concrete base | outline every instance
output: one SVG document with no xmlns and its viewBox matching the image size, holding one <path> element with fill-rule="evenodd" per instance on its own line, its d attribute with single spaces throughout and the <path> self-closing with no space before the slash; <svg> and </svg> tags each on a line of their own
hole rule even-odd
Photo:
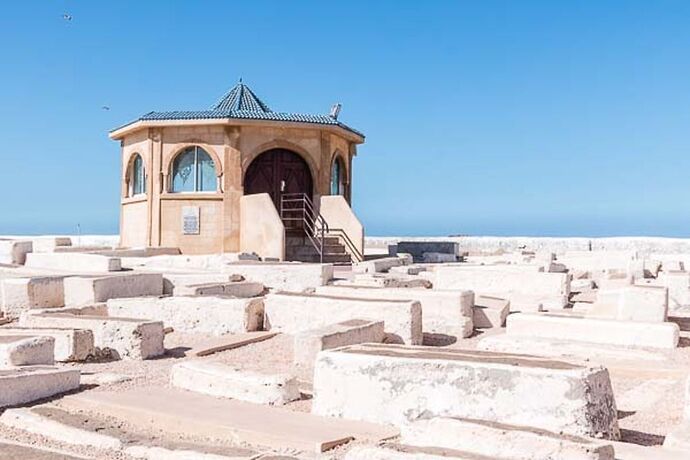
<svg viewBox="0 0 690 460">
<path fill-rule="evenodd" d="M 608 372 L 605 368 L 572 362 L 558 361 L 522 355 L 483 352 L 479 351 L 367 344 L 324 351 L 318 354 L 315 368 L 313 414 L 384 423 L 402 424 L 421 417 L 444 416 L 479 419 L 532 427 L 579 436 L 599 436 L 606 439 L 618 439 L 617 412 Z"/>
<path fill-rule="evenodd" d="M 507 320 L 507 334 L 516 335 L 567 340 L 582 341 L 628 347 L 640 347 L 670 349 L 678 346 L 680 332 L 676 323 L 649 323 L 587 318 L 546 314 L 537 314 L 520 313 L 510 315 Z"/>
<path fill-rule="evenodd" d="M 107 302 L 108 315 L 162 320 L 165 325 L 173 328 L 177 331 L 195 333 L 206 333 L 214 335 L 221 335 L 229 333 L 238 333 L 261 330 L 263 323 L 263 316 L 264 310 L 262 298 L 242 298 L 210 297 L 153 297 L 122 299 L 113 299 Z"/>
<path fill-rule="evenodd" d="M 171 370 L 170 378 L 172 386 L 208 395 L 225 398 L 229 398 L 261 404 L 276 405 L 282 405 L 300 398 L 300 392 L 295 377 L 279 374 L 266 375 L 253 372 L 240 370 L 218 362 L 198 361 L 189 361 L 174 365 Z"/>
<path fill-rule="evenodd" d="M 161 274 L 149 273 L 135 273 L 98 277 L 71 277 L 65 278 L 64 283 L 65 305 L 72 306 L 88 305 L 105 302 L 109 299 L 161 295 L 163 291 L 163 280 Z"/>
<path fill-rule="evenodd" d="M 523 460 L 562 459 L 575 460 L 614 460 L 614 449 L 612 445 L 573 436 L 565 436 L 540 430 L 491 422 L 450 418 L 434 418 L 426 420 L 418 420 L 401 428 L 401 441 L 405 444 L 415 446 L 432 446 L 463 451 L 492 458 Z"/>
<path fill-rule="evenodd" d="M 5 407 L 19 405 L 71 391 L 79 387 L 80 373 L 77 369 L 60 369 L 49 367 L 38 366 L 36 367 L 25 367 L 16 369 L 0 370 L 0 407 Z"/>
<path fill-rule="evenodd" d="M 301 332 L 294 336 L 294 355 L 293 360 L 296 365 L 312 369 L 318 352 L 343 346 L 365 343 L 382 343 L 385 337 L 383 321 L 371 321 L 355 319 L 320 328 Z"/>
<path fill-rule="evenodd" d="M 423 339 L 422 326 L 422 312 L 420 303 L 416 301 L 403 301 L 360 299 L 288 293 L 279 293 L 266 296 L 264 300 L 265 312 L 264 329 L 294 334 L 313 329 L 324 327 L 334 323 L 356 319 L 364 319 L 374 321 L 384 321 L 387 342 L 412 344 L 421 344 Z"/>
<path fill-rule="evenodd" d="M 0 337 L 0 368 L 5 367 L 20 366 L 43 365 L 52 365 L 54 362 L 54 345 L 55 341 L 52 337 L 42 336 L 20 336 L 6 335 Z"/>
<path fill-rule="evenodd" d="M 55 340 L 54 355 L 55 360 L 60 362 L 79 361 L 83 361 L 95 353 L 93 334 L 90 330 L 80 329 L 37 328 L 5 327 L 0 328 L 0 335 L 49 336 Z"/>
</svg>

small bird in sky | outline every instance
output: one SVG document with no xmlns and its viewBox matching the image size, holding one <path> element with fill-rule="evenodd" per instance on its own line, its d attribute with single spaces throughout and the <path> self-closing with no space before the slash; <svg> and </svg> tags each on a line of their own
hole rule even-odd
<svg viewBox="0 0 690 460">
<path fill-rule="evenodd" d="M 109 111 L 110 109 L 110 107 L 109 106 L 105 106 L 105 105 L 101 107 L 103 111 L 104 110 Z"/>
<path fill-rule="evenodd" d="M 64 13 L 62 16 L 63 19 L 67 21 L 71 21 L 73 17 L 69 14 L 68 13 Z"/>
</svg>

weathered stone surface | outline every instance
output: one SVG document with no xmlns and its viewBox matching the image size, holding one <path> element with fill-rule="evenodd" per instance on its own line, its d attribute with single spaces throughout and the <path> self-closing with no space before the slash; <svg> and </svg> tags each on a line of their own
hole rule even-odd
<svg viewBox="0 0 690 460">
<path fill-rule="evenodd" d="M 422 310 L 419 301 L 382 300 L 360 299 L 290 293 L 268 294 L 264 300 L 265 312 L 264 329 L 294 334 L 308 330 L 327 326 L 334 323 L 356 319 L 363 319 L 375 321 L 384 320 L 387 342 L 412 344 L 421 344 L 423 339 L 422 324 Z"/>
<path fill-rule="evenodd" d="M 504 326 L 507 317 L 510 312 L 510 301 L 499 297 L 477 295 L 475 297 L 473 311 L 473 322 L 475 328 L 498 328 Z"/>
<path fill-rule="evenodd" d="M 668 288 L 659 286 L 639 286 L 633 285 L 621 289 L 609 290 L 599 290 L 596 300 L 586 315 L 587 317 L 616 319 L 621 320 L 649 322 L 666 322 L 668 312 Z"/>
<path fill-rule="evenodd" d="M 413 258 L 414 262 L 424 262 L 424 253 L 440 253 L 449 254 L 455 256 L 459 254 L 459 246 L 457 242 L 447 241 L 401 241 L 397 243 L 397 252 L 411 254 Z"/>
<path fill-rule="evenodd" d="M 67 237 L 40 237 L 32 239 L 33 251 L 37 253 L 48 252 L 54 252 L 56 248 L 60 248 L 71 247 L 72 243 L 71 238 Z"/>
<path fill-rule="evenodd" d="M 11 327 L 0 328 L 0 336 L 11 335 L 36 336 L 47 336 L 51 337 L 55 340 L 54 347 L 54 356 L 55 360 L 60 362 L 79 361 L 84 361 L 95 352 L 94 340 L 92 331 L 84 329 L 58 328 L 33 328 Z"/>
<path fill-rule="evenodd" d="M 383 273 L 387 272 L 394 267 L 398 267 L 403 265 L 403 259 L 396 257 L 385 257 L 356 263 L 352 265 L 352 273 Z"/>
<path fill-rule="evenodd" d="M 444 416 L 471 418 L 532 427 L 575 435 L 598 436 L 609 439 L 618 439 L 617 412 L 608 372 L 605 368 L 564 361 L 557 361 L 529 356 L 465 350 L 366 344 L 319 352 L 315 366 L 313 414 L 395 424 L 406 423 L 419 417 Z"/>
<path fill-rule="evenodd" d="M 171 384 L 175 387 L 218 397 L 229 398 L 261 404 L 276 405 L 282 405 L 300 398 L 300 394 L 296 377 L 285 374 L 262 374 L 250 371 L 237 369 L 223 363 L 204 361 L 188 361 L 174 365 L 171 370 L 170 377 Z"/>
<path fill-rule="evenodd" d="M 242 275 L 247 280 L 262 283 L 266 286 L 275 289 L 293 291 L 302 291 L 306 289 L 324 285 L 333 279 L 333 264 L 276 263 L 238 263 L 236 264 L 228 264 L 223 267 L 223 273 Z"/>
<path fill-rule="evenodd" d="M 27 254 L 25 265 L 32 268 L 40 268 L 51 269 L 74 272 L 109 272 L 121 270 L 121 262 L 119 258 L 95 254 L 54 252 L 55 253 L 31 253 Z"/>
<path fill-rule="evenodd" d="M 423 322 L 423 329 L 425 333 L 434 334 L 442 334 L 462 338 L 469 337 L 473 331 L 473 325 L 471 319 L 473 315 L 474 292 L 465 290 L 440 290 L 396 288 L 380 288 L 333 286 L 325 286 L 315 289 L 316 294 L 356 298 L 403 300 L 417 300 L 421 303 Z"/>
<path fill-rule="evenodd" d="M 237 298 L 208 296 L 206 297 L 149 297 L 122 299 L 112 299 L 107 302 L 107 310 L 109 315 L 160 320 L 167 326 L 183 332 L 201 332 L 216 335 L 231 333 L 237 333 L 261 330 L 263 322 L 263 298 Z"/>
<path fill-rule="evenodd" d="M 381 273 L 364 273 L 362 274 L 355 274 L 351 281 L 338 281 L 334 284 L 346 286 L 349 285 L 354 287 L 407 288 L 423 288 L 427 289 L 432 287 L 432 282 L 427 279 L 420 276 L 406 275 L 391 273 L 387 274 Z"/>
<path fill-rule="evenodd" d="M 52 365 L 54 362 L 54 354 L 53 352 L 55 340 L 51 337 L 43 336 L 0 335 L 0 367 L 43 365 Z"/>
<path fill-rule="evenodd" d="M 166 272 L 163 275 L 163 293 L 167 295 L 173 295 L 176 288 L 180 288 L 185 286 L 198 284 L 217 283 L 224 283 L 234 281 L 235 278 L 240 279 L 243 277 L 219 273 L 188 273 Z"/>
<path fill-rule="evenodd" d="M 193 284 L 181 286 L 177 286 L 173 291 L 173 295 L 178 296 L 228 296 L 244 298 L 250 297 L 254 297 L 262 295 L 265 289 L 264 285 L 260 283 L 247 281 L 238 281 L 236 282 L 212 283 Z"/>
<path fill-rule="evenodd" d="M 60 307 L 64 305 L 63 277 L 44 276 L 40 277 L 18 278 L 9 278 L 0 280 L 0 309 L 6 317 L 17 318 L 23 311 L 34 308 L 43 308 Z"/>
<path fill-rule="evenodd" d="M 382 343 L 385 337 L 383 321 L 373 321 L 354 319 L 319 328 L 300 332 L 294 335 L 293 360 L 296 365 L 312 369 L 316 358 L 319 351 L 350 345 L 365 343 Z"/>
<path fill-rule="evenodd" d="M 24 367 L 14 369 L 0 370 L 0 407 L 19 405 L 73 390 L 79 387 L 80 370 L 72 369 L 60 369 L 44 366 Z"/>
<path fill-rule="evenodd" d="M 410 446 L 394 443 L 383 443 L 385 444 L 375 446 L 371 445 L 359 445 L 355 446 L 348 451 L 344 458 L 346 460 L 443 460 L 447 459 L 456 460 L 495 460 L 476 456 L 470 453 L 436 447 L 424 447 Z"/>
<path fill-rule="evenodd" d="M 455 254 L 451 254 L 435 252 L 424 252 L 423 254 L 422 261 L 425 263 L 452 263 L 458 261 L 458 256 Z"/>
<path fill-rule="evenodd" d="M 163 294 L 163 280 L 161 274 L 151 273 L 134 273 L 95 277 L 68 277 L 64 279 L 64 285 L 65 305 L 70 306 L 86 305 L 104 302 L 110 299 L 159 295 Z"/>
<path fill-rule="evenodd" d="M 604 319 L 588 318 L 547 314 L 537 314 L 522 313 L 509 315 L 506 324 L 507 334 L 589 342 L 621 346 L 675 349 L 678 345 L 680 332 L 677 323 L 650 323 Z"/>
<path fill-rule="evenodd" d="M 32 251 L 32 242 L 24 240 L 16 240 L 0 239 L 0 264 L 16 264 L 21 265 L 26 263 L 26 255 Z"/>
<path fill-rule="evenodd" d="M 565 436 L 542 430 L 493 422 L 455 418 L 433 418 L 416 421 L 401 427 L 401 440 L 405 445 L 420 446 L 432 446 L 463 451 L 492 458 L 523 460 L 564 459 L 573 460 L 614 460 L 614 449 L 612 445 L 574 436 Z"/>
<path fill-rule="evenodd" d="M 140 319 L 68 313 L 45 313 L 37 311 L 41 313 L 26 312 L 20 317 L 20 325 L 24 327 L 34 327 L 75 328 L 91 330 L 93 334 L 95 346 L 101 349 L 111 349 L 120 359 L 147 359 L 162 355 L 164 351 L 163 343 L 164 335 L 162 322 Z"/>
</svg>

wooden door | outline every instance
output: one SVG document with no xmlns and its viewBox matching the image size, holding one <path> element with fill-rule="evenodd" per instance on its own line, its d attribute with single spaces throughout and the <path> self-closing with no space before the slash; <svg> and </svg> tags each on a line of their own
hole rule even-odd
<svg viewBox="0 0 690 460">
<path fill-rule="evenodd" d="M 250 165 L 245 175 L 244 194 L 269 193 L 278 211 L 280 211 L 280 202 L 281 194 L 291 194 L 295 193 L 306 194 L 308 198 L 312 200 L 313 186 L 312 177 L 307 162 L 297 154 L 291 151 L 283 149 L 273 149 L 259 155 Z"/>
</svg>

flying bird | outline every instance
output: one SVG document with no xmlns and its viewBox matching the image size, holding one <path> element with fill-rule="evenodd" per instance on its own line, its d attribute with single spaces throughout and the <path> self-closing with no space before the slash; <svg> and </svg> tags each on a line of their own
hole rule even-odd
<svg viewBox="0 0 690 460">
<path fill-rule="evenodd" d="M 108 106 L 102 106 L 102 108 L 101 106 L 102 110 L 106 110 L 106 111 L 110 110 L 110 107 Z"/>
<path fill-rule="evenodd" d="M 67 21 L 71 21 L 73 17 L 72 16 L 72 15 L 66 13 L 62 15 L 62 18 Z"/>
</svg>

